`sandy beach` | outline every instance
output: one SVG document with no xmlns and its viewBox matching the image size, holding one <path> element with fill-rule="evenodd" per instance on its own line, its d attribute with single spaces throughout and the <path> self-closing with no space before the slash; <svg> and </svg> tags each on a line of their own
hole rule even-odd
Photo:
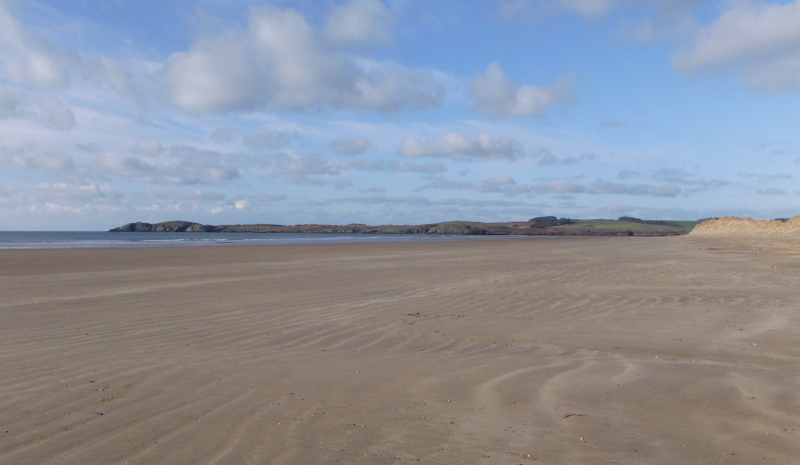
<svg viewBox="0 0 800 465">
<path fill-rule="evenodd" d="M 789 243 L 690 238 L 535 238 L 469 242 L 87 250 L 0 250 L 0 463 L 5 464 L 526 464 L 798 464 L 800 442 L 800 249 Z"/>
</svg>

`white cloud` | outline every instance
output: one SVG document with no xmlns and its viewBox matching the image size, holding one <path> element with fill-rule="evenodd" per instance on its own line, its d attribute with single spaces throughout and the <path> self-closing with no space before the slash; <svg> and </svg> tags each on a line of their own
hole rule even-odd
<svg viewBox="0 0 800 465">
<path fill-rule="evenodd" d="M 528 186 L 524 184 L 518 184 L 511 176 L 499 176 L 482 181 L 477 184 L 475 188 L 476 192 L 489 193 L 501 193 L 508 197 L 514 196 L 528 192 Z"/>
<path fill-rule="evenodd" d="M 147 159 L 132 157 L 113 152 L 107 152 L 100 157 L 95 168 L 120 177 L 134 178 L 146 183 L 157 184 L 171 184 L 186 185 L 216 183 L 222 183 L 240 178 L 240 173 L 234 159 L 216 151 L 200 149 L 184 145 L 173 145 L 168 149 L 163 157 Z"/>
<path fill-rule="evenodd" d="M 107 152 L 100 158 L 100 166 L 115 174 L 128 177 L 139 177 L 156 172 L 156 167 L 149 163 L 134 157 L 130 157 L 117 153 L 111 152 Z"/>
<path fill-rule="evenodd" d="M 470 85 L 469 93 L 474 102 L 476 111 L 493 116 L 515 118 L 541 116 L 551 105 L 571 102 L 574 97 L 574 77 L 565 77 L 550 86 L 516 85 L 507 77 L 501 67 L 494 62 L 487 69 L 485 73 L 476 77 Z"/>
<path fill-rule="evenodd" d="M 456 133 L 449 133 L 442 137 L 431 139 L 406 138 L 398 150 L 398 154 L 405 157 L 438 157 L 456 159 L 500 159 L 513 160 L 521 153 L 522 147 L 520 143 L 513 139 L 506 137 L 495 139 L 486 133 L 481 133 L 477 136 L 472 136 Z"/>
<path fill-rule="evenodd" d="M 265 150 L 276 149 L 286 147 L 291 144 L 291 137 L 287 134 L 283 132 L 261 131 L 256 131 L 253 133 L 248 135 L 243 138 L 243 144 L 248 147 L 255 150 Z"/>
<path fill-rule="evenodd" d="M 0 1 L 0 71 L 7 79 L 21 84 L 40 87 L 64 87 L 69 83 L 70 79 L 67 67 L 69 61 L 75 60 L 75 56 L 65 51 L 57 50 L 49 41 L 37 34 L 27 29 L 11 15 L 8 2 Z"/>
<path fill-rule="evenodd" d="M 253 110 L 270 107 L 285 111 L 297 111 L 327 106 L 338 109 L 370 109 L 387 112 L 436 106 L 444 92 L 430 71 L 409 69 L 392 62 L 374 62 L 342 53 L 326 45 L 302 15 L 294 9 L 281 9 L 271 4 L 251 8 L 248 27 L 242 30 L 228 30 L 219 35 L 197 40 L 189 50 L 171 55 L 161 73 L 167 99 L 182 109 L 196 113 L 218 113 Z"/>
<path fill-rule="evenodd" d="M 223 36 L 212 39 L 207 38 L 196 41 L 189 51 L 176 53 L 169 57 L 163 69 L 162 79 L 168 99 L 185 110 L 196 113 L 221 112 L 236 110 L 247 110 L 263 104 L 265 92 L 259 71 L 252 62 L 241 41 L 232 36 Z"/>
<path fill-rule="evenodd" d="M 4 87 L 0 87 L 0 119 L 5 118 L 10 118 L 16 115 L 19 108 L 22 102 L 20 96 L 16 93 Z"/>
<path fill-rule="evenodd" d="M 394 25 L 398 19 L 382 3 L 376 0 L 352 0 L 331 10 L 324 31 L 325 39 L 338 46 L 359 45 L 369 45 L 373 43 L 388 43 L 392 41 Z"/>
<path fill-rule="evenodd" d="M 542 166 L 565 165 L 572 165 L 582 163 L 587 163 L 595 160 L 596 156 L 592 154 L 582 154 L 577 157 L 571 156 L 560 158 L 555 155 L 551 152 L 545 149 L 540 149 L 539 152 L 541 155 L 536 165 Z"/>
<path fill-rule="evenodd" d="M 681 72 L 692 73 L 706 69 L 721 71 L 736 69 L 742 72 L 750 85 L 757 89 L 777 91 L 800 87 L 800 1 L 784 4 L 756 2 L 745 0 L 736 2 L 716 20 L 698 31 L 692 49 L 674 54 L 672 58 L 673 66 Z"/>
<path fill-rule="evenodd" d="M 748 83 L 753 89 L 774 92 L 779 92 L 794 89 L 800 87 L 800 56 L 793 56 L 776 59 L 770 62 L 755 66 L 748 70 L 745 76 Z"/>
<path fill-rule="evenodd" d="M 90 182 L 69 183 L 65 182 L 55 182 L 53 183 L 42 183 L 27 187 L 7 189 L 2 214 L 10 214 L 13 222 L 17 222 L 19 217 L 27 217 L 30 221 L 31 215 L 42 215 L 43 221 L 42 225 L 48 225 L 48 229 L 53 229 L 53 222 L 55 218 L 62 218 L 53 214 L 84 215 L 90 214 L 94 216 L 120 210 L 120 202 L 122 194 L 113 190 L 109 185 Z M 57 226 L 62 231 L 66 223 L 58 221 Z"/>
<path fill-rule="evenodd" d="M 21 168 L 53 172 L 74 170 L 75 166 L 75 162 L 71 156 L 61 153 L 37 152 L 31 153 L 30 151 L 17 147 L 0 147 L 0 164 L 4 164 Z"/>
<path fill-rule="evenodd" d="M 210 212 L 213 214 L 221 213 L 226 211 L 235 210 L 241 210 L 245 209 L 248 205 L 249 201 L 245 199 L 241 199 L 236 201 L 228 202 L 224 204 L 215 206 Z"/>
<path fill-rule="evenodd" d="M 359 155 L 372 148 L 372 144 L 367 138 L 361 137 L 351 139 L 338 139 L 330 142 L 329 146 L 335 154 L 347 156 Z"/>
<path fill-rule="evenodd" d="M 41 95 L 39 99 L 39 106 L 43 114 L 43 116 L 49 128 L 57 130 L 69 130 L 75 127 L 77 124 L 74 114 L 71 109 L 62 103 L 57 97 L 49 95 Z"/>
<path fill-rule="evenodd" d="M 119 63 L 113 59 L 103 56 L 95 56 L 84 59 L 81 64 L 85 77 L 91 80 L 91 84 L 95 87 L 97 82 L 103 87 L 108 88 L 117 93 L 123 96 L 132 98 L 143 107 L 146 106 L 147 98 L 147 92 L 143 85 L 135 83 L 133 74 Z"/>
<path fill-rule="evenodd" d="M 339 164 L 325 159 L 319 155 L 309 156 L 294 156 L 282 153 L 274 155 L 271 159 L 271 169 L 274 173 L 298 176 L 339 175 L 341 168 Z"/>
<path fill-rule="evenodd" d="M 151 140 L 138 140 L 134 145 L 132 149 L 134 153 L 146 155 L 151 156 L 157 156 L 164 152 L 164 147 L 159 143 L 155 141 Z"/>
<path fill-rule="evenodd" d="M 51 129 L 65 131 L 74 128 L 77 124 L 75 116 L 71 109 L 67 106 L 57 96 L 36 92 L 17 92 L 5 86 L 0 86 L 0 119 L 6 118 L 11 119 L 23 119 L 40 123 Z"/>
</svg>

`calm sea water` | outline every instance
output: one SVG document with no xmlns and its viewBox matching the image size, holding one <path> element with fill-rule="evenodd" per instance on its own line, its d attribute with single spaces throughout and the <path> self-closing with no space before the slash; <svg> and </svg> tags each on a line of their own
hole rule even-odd
<svg viewBox="0 0 800 465">
<path fill-rule="evenodd" d="M 442 236 L 438 235 L 328 234 L 306 233 L 149 233 L 72 232 L 10 231 L 0 231 L 0 249 L 53 249 L 76 248 L 122 248 L 145 247 L 187 247 L 249 245 L 276 245 L 299 244 L 400 242 L 421 242 L 471 240 L 499 240 L 510 236 Z"/>
</svg>

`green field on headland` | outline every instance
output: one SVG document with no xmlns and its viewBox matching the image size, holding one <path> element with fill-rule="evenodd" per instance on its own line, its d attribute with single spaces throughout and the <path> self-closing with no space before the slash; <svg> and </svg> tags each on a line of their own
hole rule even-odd
<svg viewBox="0 0 800 465">
<path fill-rule="evenodd" d="M 526 221 L 488 223 L 464 221 L 458 221 L 413 225 L 380 225 L 374 226 L 362 224 L 332 225 L 313 224 L 291 225 L 262 224 L 230 225 L 210 225 L 184 221 L 172 221 L 157 223 L 131 223 L 109 230 L 113 232 L 185 232 L 208 233 L 341 233 L 360 234 L 423 234 L 456 235 L 588 235 L 609 236 L 628 235 L 659 236 L 682 235 L 691 231 L 699 222 L 691 221 L 644 220 L 630 217 L 622 217 L 616 220 L 602 219 L 576 219 L 558 218 L 550 216 L 533 218 Z"/>
</svg>

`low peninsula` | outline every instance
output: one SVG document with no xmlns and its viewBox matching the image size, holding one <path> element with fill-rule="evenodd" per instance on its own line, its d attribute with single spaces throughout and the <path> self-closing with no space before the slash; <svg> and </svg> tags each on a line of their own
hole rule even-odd
<svg viewBox="0 0 800 465">
<path fill-rule="evenodd" d="M 329 225 L 321 224 L 281 225 L 274 224 L 213 225 L 184 221 L 169 221 L 157 223 L 135 222 L 111 229 L 110 232 L 168 232 L 217 233 L 320 233 L 343 234 L 416 234 L 451 235 L 538 235 L 561 236 L 672 236 L 688 234 L 700 221 L 675 221 L 647 220 L 631 217 L 621 217 L 616 220 L 602 219 L 580 219 L 558 218 L 554 216 L 543 216 L 521 221 L 489 223 L 465 221 L 455 221 L 415 225 L 382 225 L 374 226 L 363 224 Z"/>
</svg>

